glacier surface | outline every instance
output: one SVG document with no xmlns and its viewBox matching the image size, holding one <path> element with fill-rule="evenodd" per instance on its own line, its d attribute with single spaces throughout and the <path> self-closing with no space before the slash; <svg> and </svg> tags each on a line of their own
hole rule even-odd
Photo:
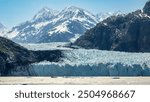
<svg viewBox="0 0 150 102">
<path fill-rule="evenodd" d="M 150 76 L 150 53 L 131 53 L 123 52 L 109 51 L 105 51 L 94 49 L 89 50 L 85 49 L 69 49 L 64 47 L 62 53 L 63 51 L 63 56 L 59 62 L 51 62 L 45 61 L 38 63 L 31 64 L 27 69 L 29 70 L 25 71 L 21 71 L 21 72 L 28 73 L 28 75 L 37 76 Z M 60 49 L 62 49 L 62 44 L 62 43 L 52 43 L 50 44 L 45 44 L 45 46 L 42 45 L 44 44 L 38 45 L 35 44 L 31 45 L 31 44 L 24 46 L 28 48 L 28 49 L 43 50 L 44 50 L 45 47 L 46 50 L 55 49 L 55 48 L 58 49 L 60 48 L 57 46 L 61 46 Z M 63 43 L 63 45 L 65 45 L 65 43 Z M 18 71 L 20 70 L 19 68 Z"/>
</svg>

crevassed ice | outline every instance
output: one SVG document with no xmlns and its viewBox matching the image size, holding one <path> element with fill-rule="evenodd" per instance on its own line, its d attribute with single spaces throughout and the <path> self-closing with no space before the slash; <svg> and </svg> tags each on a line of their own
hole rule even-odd
<svg viewBox="0 0 150 102">
<path fill-rule="evenodd" d="M 76 50 L 71 50 L 63 51 L 64 56 L 61 60 L 61 61 L 57 63 L 44 61 L 45 62 L 35 63 L 30 66 L 30 72 L 34 73 L 35 75 L 50 76 L 150 76 L 150 53 L 127 53 L 123 52 L 107 51 L 103 51 L 94 49 L 90 50 L 82 49 L 74 49 Z"/>
</svg>

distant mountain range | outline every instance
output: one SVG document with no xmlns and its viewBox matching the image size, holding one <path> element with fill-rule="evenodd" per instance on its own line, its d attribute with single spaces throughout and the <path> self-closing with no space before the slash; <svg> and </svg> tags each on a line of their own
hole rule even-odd
<svg viewBox="0 0 150 102">
<path fill-rule="evenodd" d="M 67 7 L 61 11 L 60 12 L 46 7 L 40 10 L 32 19 L 12 28 L 12 30 L 7 33 L 7 37 L 10 39 L 11 39 L 16 42 L 27 43 L 38 43 L 57 42 L 73 42 L 78 38 L 85 33 L 85 31 L 95 26 L 96 24 L 110 16 L 121 14 L 119 13 L 100 13 L 96 15 L 95 15 L 84 9 L 73 6 L 69 6 L 71 7 Z"/>
<path fill-rule="evenodd" d="M 121 15 L 115 16 L 110 17 L 96 25 L 97 26 L 89 30 L 75 42 L 75 46 L 76 45 L 86 48 L 92 49 L 109 50 L 123 51 L 132 52 L 150 52 L 150 1 L 148 1 L 142 10 L 138 10 L 134 12 L 130 13 L 126 15 Z"/>
<path fill-rule="evenodd" d="M 106 19 L 111 16 L 123 15 L 124 14 L 120 11 L 116 11 L 118 12 L 110 12 L 102 13 L 104 12 L 99 13 L 96 15 L 100 22 L 101 21 L 102 21 Z"/>
</svg>

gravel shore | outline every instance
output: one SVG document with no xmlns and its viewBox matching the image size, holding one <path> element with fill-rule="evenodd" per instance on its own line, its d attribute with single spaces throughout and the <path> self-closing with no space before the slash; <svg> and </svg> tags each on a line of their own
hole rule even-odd
<svg viewBox="0 0 150 102">
<path fill-rule="evenodd" d="M 49 77 L 1 77 L 0 80 L 0 85 L 150 85 L 150 77 L 53 77 L 55 78 Z"/>
</svg>

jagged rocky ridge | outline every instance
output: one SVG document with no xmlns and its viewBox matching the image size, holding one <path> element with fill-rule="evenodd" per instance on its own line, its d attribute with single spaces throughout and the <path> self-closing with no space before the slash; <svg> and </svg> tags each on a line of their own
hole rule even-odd
<svg viewBox="0 0 150 102">
<path fill-rule="evenodd" d="M 45 60 L 55 62 L 59 61 L 59 59 L 61 56 L 61 52 L 57 50 L 49 51 L 51 50 L 47 51 L 32 51 L 28 50 L 25 48 L 5 38 L 0 37 L 0 75 L 6 75 L 8 74 L 10 70 L 17 68 L 19 66 L 26 66 L 32 63 L 43 61 Z"/>
<path fill-rule="evenodd" d="M 143 9 L 144 10 L 138 10 L 136 11 L 123 16 L 123 15 L 114 16 L 110 17 L 96 25 L 97 26 L 89 30 L 75 42 L 75 46 L 76 45 L 86 48 L 91 49 L 110 50 L 120 51 L 135 52 L 150 52 L 150 28 L 150 1 L 148 1 Z"/>
</svg>

